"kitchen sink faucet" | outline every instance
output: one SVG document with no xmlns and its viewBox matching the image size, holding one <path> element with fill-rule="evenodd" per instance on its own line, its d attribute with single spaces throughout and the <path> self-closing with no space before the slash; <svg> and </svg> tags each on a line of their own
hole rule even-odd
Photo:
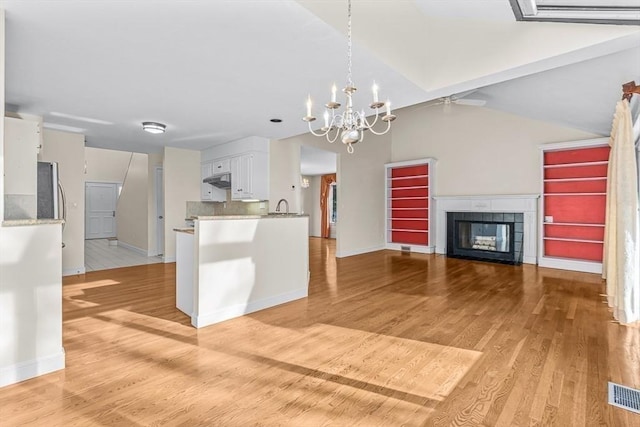
<svg viewBox="0 0 640 427">
<path fill-rule="evenodd" d="M 280 212 L 280 206 L 283 201 L 285 203 L 286 213 L 287 214 L 289 214 L 289 205 L 287 200 L 285 199 L 280 199 L 278 202 L 275 210 L 276 212 Z"/>
</svg>

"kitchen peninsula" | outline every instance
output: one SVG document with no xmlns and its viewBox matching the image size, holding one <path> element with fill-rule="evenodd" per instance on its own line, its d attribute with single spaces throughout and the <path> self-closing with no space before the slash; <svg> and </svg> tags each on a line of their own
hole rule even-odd
<svg viewBox="0 0 640 427">
<path fill-rule="evenodd" d="M 263 215 L 200 216 L 195 219 L 193 228 L 176 228 L 176 307 L 191 317 L 192 326 L 199 328 L 308 296 L 309 272 L 308 249 L 308 216 L 293 214 Z"/>
</svg>

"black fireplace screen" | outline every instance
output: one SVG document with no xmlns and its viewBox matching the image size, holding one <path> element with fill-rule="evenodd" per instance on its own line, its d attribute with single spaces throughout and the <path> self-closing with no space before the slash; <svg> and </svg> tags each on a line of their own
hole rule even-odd
<svg viewBox="0 0 640 427">
<path fill-rule="evenodd" d="M 513 264 L 520 264 L 522 260 L 523 232 L 523 215 L 519 213 L 487 213 L 465 212 L 447 212 L 447 255 L 453 257 L 483 260 Z"/>
</svg>

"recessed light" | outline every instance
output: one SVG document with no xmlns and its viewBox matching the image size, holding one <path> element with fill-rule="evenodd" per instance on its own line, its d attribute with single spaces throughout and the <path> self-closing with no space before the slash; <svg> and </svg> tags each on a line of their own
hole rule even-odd
<svg viewBox="0 0 640 427">
<path fill-rule="evenodd" d="M 155 134 L 159 134 L 164 133 L 166 129 L 166 125 L 160 123 L 154 122 L 143 122 L 142 125 L 143 130 L 149 133 Z"/>
<path fill-rule="evenodd" d="M 275 123 L 281 123 L 282 121 L 282 119 L 276 118 L 272 118 L 271 120 L 270 118 L 270 122 Z"/>
</svg>

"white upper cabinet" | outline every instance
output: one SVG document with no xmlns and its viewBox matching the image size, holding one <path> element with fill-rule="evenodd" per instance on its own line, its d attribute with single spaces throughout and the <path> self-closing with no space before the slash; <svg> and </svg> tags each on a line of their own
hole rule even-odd
<svg viewBox="0 0 640 427">
<path fill-rule="evenodd" d="M 226 202 L 226 190 L 220 189 L 213 186 L 207 183 L 201 182 L 201 201 L 211 201 Z M 215 165 L 213 161 L 208 161 L 201 164 L 201 180 L 208 177 L 212 176 L 215 172 L 214 171 L 214 165 Z"/>
</svg>

